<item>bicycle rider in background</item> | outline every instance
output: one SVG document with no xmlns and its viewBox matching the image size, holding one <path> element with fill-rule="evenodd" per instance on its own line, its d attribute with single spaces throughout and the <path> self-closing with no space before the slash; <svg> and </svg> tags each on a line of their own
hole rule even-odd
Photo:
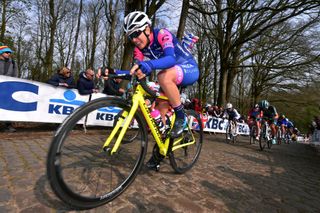
<svg viewBox="0 0 320 213">
<path fill-rule="evenodd" d="M 176 119 L 171 132 L 171 138 L 176 138 L 181 135 L 186 124 L 186 119 L 183 106 L 180 99 L 180 94 L 178 86 L 184 86 L 191 85 L 197 81 L 199 77 L 199 71 L 197 63 L 191 54 L 178 40 L 170 31 L 164 28 L 160 29 L 151 27 L 151 21 L 145 13 L 140 11 L 136 11 L 128 14 L 124 20 L 124 30 L 130 41 L 135 45 L 134 54 L 134 64 L 130 70 L 130 74 L 136 74 L 139 80 L 150 75 L 152 71 L 157 70 L 157 78 L 162 90 L 168 98 L 170 103 L 174 110 L 176 117 Z M 165 124 L 165 115 L 169 108 L 169 104 L 166 102 L 161 102 L 155 107 L 160 111 L 162 118 Z M 160 162 L 152 156 L 147 165 L 150 168 L 155 168 Z M 145 56 L 151 60 L 144 61 Z"/>
<path fill-rule="evenodd" d="M 261 125 L 262 111 L 260 109 L 259 104 L 255 104 L 255 106 L 249 111 L 247 119 L 249 121 L 247 122 L 250 128 L 254 125 L 257 127 L 256 138 L 256 140 L 259 140 Z"/>
<path fill-rule="evenodd" d="M 288 132 L 290 136 L 293 134 L 293 130 L 294 126 L 292 122 L 287 118 L 286 118 L 284 114 L 283 114 L 281 115 L 280 115 L 278 120 L 277 123 L 277 124 L 281 131 L 281 137 L 282 139 L 285 138 L 286 133 Z"/>
<path fill-rule="evenodd" d="M 231 103 L 227 103 L 222 118 L 227 118 L 229 122 L 234 122 L 235 126 L 236 128 L 237 126 L 237 122 L 240 117 L 241 117 L 237 110 L 235 109 Z M 230 139 L 230 137 L 228 134 L 228 139 Z"/>
<path fill-rule="evenodd" d="M 275 144 L 276 144 L 276 139 L 275 141 L 276 133 L 276 127 L 278 116 L 278 114 L 276 109 L 274 106 L 270 105 L 268 101 L 267 100 L 263 100 L 259 102 L 259 106 L 263 114 L 263 116 L 262 118 L 267 121 L 271 129 L 272 139 L 272 143 Z"/>
<path fill-rule="evenodd" d="M 281 114 L 283 115 L 280 115 L 277 121 L 277 126 L 278 126 L 281 133 L 281 139 L 283 139 L 285 137 L 286 131 L 288 120 L 285 116 L 286 115 Z"/>
</svg>

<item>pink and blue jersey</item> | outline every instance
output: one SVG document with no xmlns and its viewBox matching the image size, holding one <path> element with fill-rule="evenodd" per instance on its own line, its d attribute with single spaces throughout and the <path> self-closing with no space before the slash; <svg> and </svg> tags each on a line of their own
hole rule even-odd
<svg viewBox="0 0 320 213">
<path fill-rule="evenodd" d="M 148 62 L 151 66 L 153 70 L 161 70 L 170 68 L 175 67 L 177 71 L 177 79 L 176 84 L 181 86 L 185 86 L 190 85 L 197 81 L 199 77 L 199 71 L 198 66 L 194 58 L 191 54 L 185 47 L 181 45 L 177 38 L 170 32 L 166 29 L 153 29 L 153 36 L 150 35 L 150 45 L 141 50 L 137 46 L 134 50 L 134 59 L 136 60 L 143 61 L 145 56 L 150 59 Z"/>
</svg>

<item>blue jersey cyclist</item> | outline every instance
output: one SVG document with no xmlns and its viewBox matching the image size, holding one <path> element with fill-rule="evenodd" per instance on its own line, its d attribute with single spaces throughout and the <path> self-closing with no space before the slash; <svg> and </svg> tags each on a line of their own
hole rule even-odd
<svg viewBox="0 0 320 213">
<path fill-rule="evenodd" d="M 180 100 L 180 94 L 178 86 L 184 86 L 191 85 L 197 81 L 199 77 L 199 70 L 196 61 L 190 53 L 168 29 L 161 29 L 151 28 L 151 22 L 147 15 L 144 12 L 136 11 L 128 14 L 124 20 L 124 29 L 127 36 L 135 46 L 134 53 L 134 57 L 135 63 L 130 70 L 131 74 L 136 74 L 139 79 L 149 75 L 155 70 L 157 71 L 157 79 L 161 87 L 161 88 L 168 98 L 170 103 L 173 108 L 176 115 L 176 119 L 171 134 L 171 138 L 176 138 L 181 135 L 186 124 L 186 120 L 183 106 Z M 159 103 L 157 106 L 163 119 L 165 119 L 165 115 L 168 110 L 168 103 Z M 150 60 L 143 60 L 146 58 Z"/>
<path fill-rule="evenodd" d="M 282 114 L 283 115 L 279 116 L 277 123 L 278 126 L 280 127 L 282 135 L 281 135 L 283 138 L 287 130 L 292 134 L 292 131 L 294 126 L 292 122 Z"/>
<path fill-rule="evenodd" d="M 199 70 L 196 62 L 191 54 L 182 46 L 174 35 L 166 29 L 151 29 L 151 21 L 145 13 L 139 11 L 135 11 L 126 15 L 124 22 L 124 28 L 128 37 L 135 46 L 134 53 L 135 64 L 130 70 L 131 74 L 135 73 L 140 79 L 148 75 L 150 75 L 153 70 L 159 70 L 157 77 L 159 83 L 162 89 L 168 98 L 171 105 L 174 109 L 177 118 L 171 133 L 171 137 L 175 138 L 180 136 L 183 130 L 185 122 L 185 114 L 180 99 L 180 94 L 177 86 L 184 86 L 193 84 L 199 77 Z M 168 107 L 159 105 L 158 107 L 163 118 L 165 117 Z M 144 61 L 145 56 L 151 60 Z"/>
</svg>

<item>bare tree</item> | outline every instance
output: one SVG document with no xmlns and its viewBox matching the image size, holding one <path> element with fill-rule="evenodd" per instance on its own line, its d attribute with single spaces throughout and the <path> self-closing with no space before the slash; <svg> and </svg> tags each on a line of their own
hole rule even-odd
<svg viewBox="0 0 320 213">
<path fill-rule="evenodd" d="M 71 70 L 74 70 L 75 66 L 75 57 L 77 49 L 79 33 L 80 30 L 81 20 L 83 5 L 83 0 L 80 0 L 79 6 L 79 10 L 77 18 L 77 26 L 75 36 L 72 52 L 71 57 Z"/>
<path fill-rule="evenodd" d="M 237 75 L 241 50 L 244 44 L 253 39 L 258 37 L 266 31 L 274 27 L 279 24 L 287 21 L 294 17 L 312 12 L 319 11 L 319 3 L 313 0 L 299 1 L 288 1 L 284 0 L 272 1 L 239 1 L 235 0 L 231 1 L 217 0 L 204 3 L 196 1 L 190 8 L 207 15 L 209 20 L 213 23 L 214 27 L 212 31 L 213 36 L 217 41 L 219 49 L 220 67 L 220 79 L 218 103 L 222 104 L 230 100 L 233 80 Z M 211 11 L 213 7 L 215 11 Z M 212 7 L 209 6 L 211 3 Z"/>
<path fill-rule="evenodd" d="M 186 22 L 188 16 L 188 12 L 190 3 L 190 0 L 183 0 L 182 8 L 180 17 L 179 21 L 179 25 L 177 33 L 177 37 L 180 41 L 181 40 L 184 34 Z"/>
</svg>

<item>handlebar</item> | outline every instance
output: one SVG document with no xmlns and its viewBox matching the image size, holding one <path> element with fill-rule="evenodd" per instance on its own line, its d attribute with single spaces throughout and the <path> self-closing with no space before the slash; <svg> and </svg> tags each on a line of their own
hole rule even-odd
<svg viewBox="0 0 320 213">
<path fill-rule="evenodd" d="M 143 89 L 153 98 L 156 98 L 161 95 L 160 94 L 159 92 L 156 92 L 150 89 L 147 84 L 146 77 L 143 78 L 137 81 L 141 82 L 140 83 Z"/>
<path fill-rule="evenodd" d="M 155 98 L 161 95 L 160 94 L 159 92 L 156 92 L 150 89 L 147 84 L 146 77 L 145 77 L 141 79 L 136 79 L 140 84 L 145 91 L 153 98 Z M 119 78 L 122 79 L 128 79 L 128 77 L 132 78 L 133 76 L 126 74 L 109 74 L 108 77 L 107 83 L 109 79 Z M 109 83 L 110 85 L 110 82 Z"/>
</svg>

